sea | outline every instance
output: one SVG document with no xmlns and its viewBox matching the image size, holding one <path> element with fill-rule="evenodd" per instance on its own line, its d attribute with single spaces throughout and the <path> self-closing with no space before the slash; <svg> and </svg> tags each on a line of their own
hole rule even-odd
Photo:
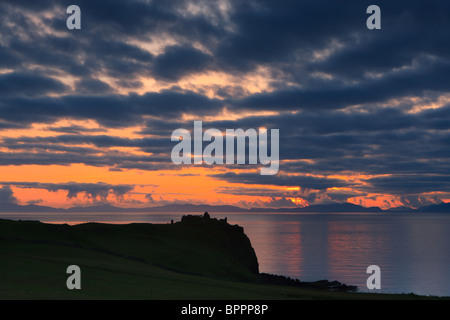
<svg viewBox="0 0 450 320">
<path fill-rule="evenodd" d="M 358 291 L 382 293 L 409 293 L 432 296 L 450 296 L 450 214 L 442 213 L 269 213 L 242 213 L 226 212 L 210 213 L 211 217 L 221 219 L 227 217 L 228 223 L 240 225 L 249 238 L 258 258 L 260 272 L 282 275 L 303 281 L 336 280 L 344 284 L 358 286 Z M 179 221 L 183 215 L 200 213 L 66 213 L 62 214 L 50 213 L 0 213 L 0 219 L 27 220 L 38 220 L 42 222 L 76 224 L 88 222 L 115 223 L 168 223 L 172 220 Z M 368 267 L 373 265 L 378 266 L 380 271 L 380 289 L 369 289 L 366 282 L 372 273 L 368 273 Z"/>
</svg>

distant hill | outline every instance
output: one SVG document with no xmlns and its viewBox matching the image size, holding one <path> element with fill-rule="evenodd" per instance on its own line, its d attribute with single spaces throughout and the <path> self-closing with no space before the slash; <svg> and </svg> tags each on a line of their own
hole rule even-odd
<svg viewBox="0 0 450 320">
<path fill-rule="evenodd" d="M 248 210 L 234 206 L 226 205 L 216 206 L 206 205 L 184 204 L 175 204 L 171 205 L 168 205 L 152 207 L 138 208 L 122 208 L 109 205 L 92 206 L 84 207 L 73 207 L 64 211 L 73 212 L 131 212 L 129 211 L 138 212 L 203 212 L 207 211 L 216 212 L 247 212 Z"/>
<path fill-rule="evenodd" d="M 6 204 L 0 205 L 0 212 L 8 212 L 12 213 L 17 212 L 23 213 L 27 212 L 32 213 L 49 212 L 47 213 L 58 212 L 113 212 L 178 212 L 182 213 L 217 212 L 312 212 L 366 212 L 370 213 L 383 212 L 450 212 L 450 203 L 444 203 L 422 207 L 418 209 L 414 209 L 407 207 L 402 207 L 392 208 L 388 210 L 383 210 L 378 207 L 365 207 L 349 203 L 334 203 L 330 204 L 313 205 L 299 208 L 256 208 L 246 209 L 235 206 L 227 205 L 221 205 L 217 206 L 211 205 L 181 204 L 173 204 L 160 206 L 140 208 L 123 208 L 110 205 L 79 206 L 73 207 L 67 209 L 55 208 L 46 206 L 32 205 L 28 205 Z"/>
<path fill-rule="evenodd" d="M 79 206 L 73 207 L 62 211 L 69 212 L 124 212 L 128 211 L 128 210 L 110 205 L 95 205 L 97 206 L 91 206 L 83 207 Z"/>
<path fill-rule="evenodd" d="M 412 212 L 416 210 L 410 207 L 402 206 L 401 207 L 397 207 L 391 208 L 387 210 L 384 211 L 391 212 Z"/>
<path fill-rule="evenodd" d="M 140 208 L 123 208 L 110 205 L 79 206 L 73 207 L 67 209 L 48 207 L 49 206 L 30 205 L 4 204 L 0 206 L 0 212 L 44 212 L 128 212 L 132 211 L 133 212 L 203 212 L 207 211 L 216 212 L 248 212 L 249 210 L 234 206 L 226 205 L 215 206 L 209 205 L 181 204 L 166 205 L 160 206 Z"/>
<path fill-rule="evenodd" d="M 28 212 L 60 212 L 65 209 L 59 209 L 51 207 L 45 206 L 33 205 L 35 204 L 28 205 L 6 204 L 0 204 L 0 212 L 19 212 L 23 213 Z"/>
<path fill-rule="evenodd" d="M 313 205 L 301 208 L 295 208 L 287 212 L 383 212 L 383 210 L 378 207 L 365 207 L 349 203 L 336 203 L 334 204 Z M 285 210 L 287 209 L 282 209 Z"/>
<path fill-rule="evenodd" d="M 228 205 L 222 205 L 218 206 L 206 205 L 184 204 L 176 204 L 174 205 L 167 205 L 142 209 L 147 211 L 151 210 L 151 212 L 203 212 L 207 211 L 216 212 L 248 212 L 248 210 L 239 207 Z"/>
<path fill-rule="evenodd" d="M 450 213 L 450 203 L 439 203 L 441 204 L 425 206 L 418 209 L 415 211 L 424 212 L 446 212 Z"/>
</svg>

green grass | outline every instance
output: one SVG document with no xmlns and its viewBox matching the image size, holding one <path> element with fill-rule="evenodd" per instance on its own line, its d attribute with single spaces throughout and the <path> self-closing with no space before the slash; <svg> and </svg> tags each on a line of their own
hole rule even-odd
<svg viewBox="0 0 450 320">
<path fill-rule="evenodd" d="M 135 224 L 123 225 L 89 224 L 74 226 L 45 224 L 37 222 L 0 220 L 0 299 L 182 299 L 247 299 L 251 300 L 292 299 L 417 299 L 426 297 L 406 295 L 391 295 L 337 292 L 264 284 L 258 283 L 258 276 L 249 269 L 249 261 L 245 261 L 243 254 L 248 255 L 248 249 L 245 244 L 248 239 L 244 234 L 213 226 L 190 226 L 177 223 L 172 225 Z M 66 286 L 67 277 L 66 268 L 73 263 L 81 268 L 81 290 L 69 290 Z"/>
</svg>

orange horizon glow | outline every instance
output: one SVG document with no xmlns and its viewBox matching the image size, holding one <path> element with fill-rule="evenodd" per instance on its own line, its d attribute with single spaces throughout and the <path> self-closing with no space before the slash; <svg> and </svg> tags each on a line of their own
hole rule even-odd
<svg viewBox="0 0 450 320">
<path fill-rule="evenodd" d="M 300 196 L 288 195 L 303 192 L 300 186 L 284 187 L 269 185 L 263 185 L 226 182 L 209 176 L 213 173 L 222 173 L 225 169 L 218 167 L 209 168 L 190 166 L 182 167 L 178 170 L 170 170 L 150 171 L 134 169 L 129 169 L 122 171 L 110 171 L 108 167 L 95 167 L 82 164 L 73 164 L 68 166 L 48 165 L 0 166 L 0 174 L 3 183 L 11 183 L 11 189 L 20 205 L 34 203 L 40 205 L 61 208 L 107 203 L 121 207 L 130 208 L 149 207 L 172 203 L 186 203 L 220 205 L 224 204 L 245 207 L 262 207 L 272 201 L 281 199 L 281 197 L 275 197 L 251 195 L 237 195 L 220 192 L 225 187 L 244 188 L 249 190 L 264 188 L 268 190 L 287 191 L 285 199 L 292 202 L 293 206 L 304 207 L 314 204 L 307 201 Z M 26 188 L 14 185 L 14 183 L 37 181 L 43 183 L 96 183 L 100 182 L 113 185 L 134 185 L 133 190 L 121 197 L 117 197 L 111 193 L 105 198 L 98 197 L 94 198 L 81 191 L 76 197 L 68 199 L 66 190 L 49 191 L 42 188 Z M 395 196 L 387 194 L 371 194 L 348 198 L 347 202 L 366 207 L 379 207 L 383 209 L 405 205 Z M 327 192 L 350 191 L 352 188 L 330 188 Z M 145 196 L 150 193 L 154 202 L 149 201 Z M 231 169 L 225 172 L 236 172 Z M 443 201 L 450 202 L 450 198 Z M 350 175 L 347 179 L 353 179 Z"/>
<path fill-rule="evenodd" d="M 259 169 L 259 165 L 250 167 L 246 170 L 239 170 L 218 166 L 201 167 L 193 166 L 177 166 L 170 170 L 117 169 L 106 166 L 92 166 L 74 163 L 70 165 L 0 165 L 0 185 L 9 185 L 19 205 L 35 204 L 60 208 L 106 203 L 125 208 L 149 207 L 172 203 L 188 203 L 218 205 L 231 205 L 243 207 L 262 207 L 284 199 L 290 207 L 305 207 L 310 205 L 333 202 L 329 196 L 335 193 L 344 192 L 355 195 L 348 198 L 346 202 L 367 207 L 379 207 L 383 209 L 406 205 L 396 195 L 384 194 L 365 194 L 360 192 L 357 187 L 334 187 L 323 190 L 308 190 L 300 185 L 284 186 L 261 184 L 233 183 L 211 177 L 212 174 L 253 172 Z M 51 124 L 35 123 L 28 128 L 0 130 L 0 139 L 31 137 L 55 137 L 69 134 L 55 131 L 55 129 L 75 126 L 81 130 L 83 135 L 105 135 L 125 139 L 139 139 L 153 136 L 141 133 L 143 127 L 138 125 L 121 128 L 105 128 L 93 120 L 61 119 Z M 68 190 L 49 191 L 43 188 L 20 187 L 21 182 L 62 184 L 67 183 L 87 183 L 91 184 L 102 183 L 114 185 L 133 185 L 134 189 L 121 196 L 117 196 L 111 193 L 106 196 L 93 197 L 86 193 L 80 192 L 75 196 L 68 198 Z M 351 171 L 333 175 L 305 173 L 296 173 L 284 172 L 280 166 L 279 176 L 294 177 L 308 176 L 318 178 L 335 179 L 361 186 L 368 186 L 367 180 L 376 177 L 384 177 L 390 175 L 370 175 Z M 108 154 L 120 154 L 124 156 L 153 156 L 138 147 L 128 146 L 98 147 L 81 143 L 72 143 L 71 147 L 87 147 L 97 152 L 97 156 L 108 156 Z M 280 113 L 268 112 L 256 112 L 232 113 L 224 109 L 220 115 L 206 117 L 202 120 L 235 120 L 255 116 L 268 116 Z M 228 194 L 222 190 L 227 187 L 240 188 L 244 190 L 261 189 L 283 193 L 284 196 L 272 197 L 268 195 Z M 315 160 L 309 159 L 280 160 L 280 164 L 299 163 L 315 164 Z M 310 203 L 303 197 L 312 192 L 321 194 L 316 203 Z M 3 147 L 0 152 L 20 154 L 24 150 Z M 195 118 L 186 114 L 184 120 L 189 121 Z M 445 202 L 450 202 L 450 196 L 442 195 Z M 25 152 L 32 153 L 38 151 L 30 149 Z"/>
</svg>

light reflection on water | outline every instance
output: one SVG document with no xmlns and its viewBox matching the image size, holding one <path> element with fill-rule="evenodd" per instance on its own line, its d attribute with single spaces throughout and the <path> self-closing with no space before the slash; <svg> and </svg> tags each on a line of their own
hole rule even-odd
<svg viewBox="0 0 450 320">
<path fill-rule="evenodd" d="M 394 214 L 390 215 L 370 214 L 290 214 L 267 217 L 262 216 L 242 217 L 238 223 L 244 226 L 260 261 L 260 272 L 281 274 L 307 281 L 326 279 L 339 281 L 348 284 L 357 285 L 360 291 L 369 291 L 366 287 L 367 274 L 366 270 L 369 265 L 378 265 L 381 269 L 381 289 L 376 292 L 407 293 L 413 292 L 417 294 L 450 296 L 450 275 L 449 271 L 450 259 L 450 215 L 440 214 Z"/>
<path fill-rule="evenodd" d="M 257 254 L 261 272 L 285 275 L 305 281 L 326 280 L 337 280 L 348 285 L 357 285 L 360 291 L 368 291 L 366 284 L 367 277 L 366 270 L 369 265 L 378 265 L 381 269 L 381 292 L 422 294 L 427 295 L 443 295 L 450 296 L 450 214 L 408 214 L 404 213 L 386 214 L 361 214 L 321 213 L 307 214 L 253 213 L 249 214 L 233 213 L 216 213 L 211 216 L 219 218 L 228 217 L 228 223 L 242 225 Z M 121 213 L 19 214 L 7 214 L 1 213 L 0 218 L 20 220 L 39 220 L 43 222 L 76 224 L 88 222 L 121 223 L 141 222 L 154 223 L 169 223 L 172 219 L 178 222 L 183 214 L 177 213 Z"/>
</svg>

